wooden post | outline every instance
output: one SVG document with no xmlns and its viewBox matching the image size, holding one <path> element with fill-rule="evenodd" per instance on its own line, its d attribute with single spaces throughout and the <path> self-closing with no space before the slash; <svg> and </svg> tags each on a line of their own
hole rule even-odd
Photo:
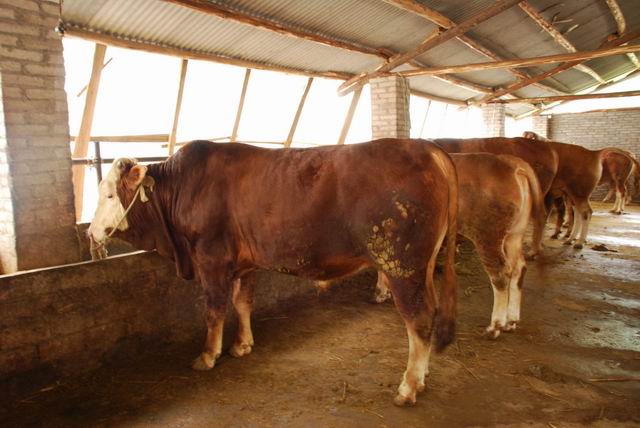
<svg viewBox="0 0 640 428">
<path fill-rule="evenodd" d="M 86 157 L 88 149 L 96 102 L 106 49 L 106 45 L 100 44 L 96 44 L 94 50 L 94 55 L 91 75 L 88 86 L 83 114 L 78 136 L 76 139 L 73 152 L 73 157 Z M 81 165 L 77 165 L 72 167 L 75 199 L 75 211 L 77 220 L 81 219 L 83 203 L 83 197 L 85 170 L 85 166 Z"/>
<path fill-rule="evenodd" d="M 290 147 L 292 143 L 293 139 L 298 123 L 304 105 L 309 91 L 313 81 L 313 77 L 309 77 L 305 88 L 303 94 L 301 98 L 296 112 L 286 141 L 285 140 L 284 147 L 286 148 Z"/>
<path fill-rule="evenodd" d="M 421 129 L 419 134 L 419 138 L 422 138 L 423 133 L 425 125 L 427 120 L 431 105 L 432 101 L 431 100 L 427 100 L 427 106 L 424 117 L 422 122 Z"/>
<path fill-rule="evenodd" d="M 175 151 L 177 131 L 181 107 L 188 64 L 188 60 L 183 58 L 181 62 L 180 73 L 178 91 L 177 95 L 172 128 L 168 140 L 168 152 L 169 156 L 173 155 Z"/>
<path fill-rule="evenodd" d="M 231 143 L 236 142 L 241 117 L 244 103 L 246 94 L 251 72 L 251 68 L 247 68 L 245 74 L 243 85 L 239 102 L 236 116 L 232 133 L 230 140 Z"/>
<path fill-rule="evenodd" d="M 339 145 L 343 145 L 346 139 L 346 137 L 350 128 L 355 111 L 358 104 L 363 87 L 359 86 L 354 92 L 349 109 L 345 118 L 341 132 L 337 144 Z"/>
</svg>

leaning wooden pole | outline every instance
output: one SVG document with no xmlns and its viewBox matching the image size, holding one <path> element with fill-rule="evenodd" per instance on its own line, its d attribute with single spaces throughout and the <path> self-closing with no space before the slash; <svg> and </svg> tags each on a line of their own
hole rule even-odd
<svg viewBox="0 0 640 428">
<path fill-rule="evenodd" d="M 73 157 L 86 157 L 87 155 L 96 103 L 106 50 L 106 45 L 100 44 L 95 44 L 92 71 L 87 90 L 84 109 L 80 127 L 75 143 L 73 153 Z M 84 178 L 85 176 L 85 166 L 81 165 L 77 165 L 72 167 L 75 199 L 75 211 L 77 220 L 81 219 L 83 204 Z"/>
<path fill-rule="evenodd" d="M 358 104 L 363 87 L 359 86 L 354 92 L 349 109 L 345 118 L 343 125 L 337 144 L 342 145 L 344 144 L 352 122 L 354 114 Z"/>
<path fill-rule="evenodd" d="M 229 142 L 237 142 L 237 137 L 238 131 L 243 109 L 245 99 L 249 81 L 251 73 L 251 69 L 247 67 L 245 74 L 240 98 L 238 106 L 237 112 L 231 137 Z"/>
<path fill-rule="evenodd" d="M 168 144 L 168 152 L 169 156 L 173 155 L 175 151 L 177 131 L 183 96 L 187 70 L 188 64 L 188 60 L 184 58 L 181 62 L 179 83 L 178 90 L 175 107 L 173 123 L 171 131 L 169 135 Z"/>
<path fill-rule="evenodd" d="M 489 103 L 501 104 L 522 103 L 526 103 L 533 104 L 554 102 L 561 101 L 567 101 L 587 99 L 603 99 L 608 98 L 631 97 L 640 96 L 640 91 L 624 91 L 626 92 L 603 93 L 582 94 L 559 96 L 536 97 L 516 99 L 500 99 L 489 101 Z"/>
<path fill-rule="evenodd" d="M 305 102 L 313 81 L 313 77 L 309 77 L 305 88 L 293 120 L 287 139 L 284 144 L 284 147 L 287 148 L 291 146 L 296 129 L 304 106 Z"/>
</svg>

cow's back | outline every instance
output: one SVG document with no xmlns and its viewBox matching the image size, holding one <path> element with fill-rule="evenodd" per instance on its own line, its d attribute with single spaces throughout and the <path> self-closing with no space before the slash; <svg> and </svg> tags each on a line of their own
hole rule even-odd
<svg viewBox="0 0 640 428">
<path fill-rule="evenodd" d="M 559 159 L 549 142 L 541 141 L 518 137 L 514 138 L 495 137 L 493 138 L 453 139 L 447 138 L 433 140 L 448 153 L 477 153 L 484 152 L 499 155 L 503 154 L 515 156 L 524 160 L 533 168 L 539 181 L 542 192 L 545 194 L 550 190 L 558 169 Z"/>
<path fill-rule="evenodd" d="M 509 155 L 496 155 L 488 153 L 455 153 L 451 156 L 457 170 L 459 187 L 458 228 L 460 234 L 475 242 L 479 240 L 491 240 L 500 241 L 511 227 L 513 220 L 521 209 L 521 199 L 520 188 L 516 180 L 516 173 L 520 159 Z M 488 237 L 487 234 L 494 234 L 495 238 Z"/>
<path fill-rule="evenodd" d="M 230 236 L 230 242 L 238 246 L 239 258 L 254 266 L 269 268 L 276 266 L 280 271 L 319 279 L 340 276 L 333 269 L 352 269 L 344 260 L 349 257 L 355 266 L 367 257 L 367 242 L 386 228 L 393 234 L 393 229 L 415 219 L 421 228 L 438 228 L 446 224 L 449 195 L 448 177 L 442 168 L 442 156 L 450 163 L 449 156 L 434 144 L 411 140 L 377 140 L 369 143 L 308 149 L 268 150 L 240 144 L 191 143 L 177 153 L 184 152 L 172 168 L 182 172 L 181 176 L 174 179 L 190 192 L 177 197 L 180 201 L 179 228 L 190 238 L 219 231 Z M 413 233 L 429 235 L 431 231 L 418 228 Z M 407 228 L 398 239 L 408 239 L 409 233 Z M 187 172 L 196 165 L 197 171 Z"/>
</svg>

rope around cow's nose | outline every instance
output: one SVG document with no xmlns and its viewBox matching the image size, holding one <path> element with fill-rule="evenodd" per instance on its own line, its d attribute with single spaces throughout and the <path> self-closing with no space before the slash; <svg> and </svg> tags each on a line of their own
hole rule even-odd
<svg viewBox="0 0 640 428">
<path fill-rule="evenodd" d="M 120 225 L 126 218 L 128 214 L 133 206 L 136 200 L 141 193 L 143 186 L 144 185 L 140 184 L 137 189 L 132 200 L 121 218 L 112 230 L 107 236 L 107 239 L 111 238 Z M 145 197 L 144 196 L 143 200 L 147 198 Z"/>
</svg>

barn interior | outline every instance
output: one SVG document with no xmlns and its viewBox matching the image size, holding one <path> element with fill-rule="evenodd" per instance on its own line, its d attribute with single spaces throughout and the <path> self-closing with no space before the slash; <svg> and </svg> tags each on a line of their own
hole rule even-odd
<svg viewBox="0 0 640 428">
<path fill-rule="evenodd" d="M 376 273 L 368 271 L 319 290 L 313 282 L 275 272 L 259 272 L 253 321 L 256 346 L 250 355 L 236 359 L 225 353 L 211 372 L 193 372 L 189 366 L 206 335 L 202 289 L 197 282 L 178 279 L 172 262 L 116 240 L 109 242 L 109 258 L 93 262 L 86 237 L 88 196 L 97 193 L 96 180 L 108 172 L 112 144 L 142 162 L 160 162 L 180 149 L 181 104 L 190 63 L 211 62 L 237 68 L 243 73 L 227 136 L 198 135 L 219 143 L 244 143 L 279 149 L 353 143 L 349 136 L 357 108 L 369 110 L 370 139 L 424 137 L 437 125 L 428 114 L 433 103 L 445 104 L 465 128 L 464 115 L 476 111 L 481 125 L 474 137 L 509 137 L 508 125 L 554 140 L 595 150 L 613 146 L 640 157 L 640 88 L 612 92 L 620 83 L 633 82 L 640 67 L 640 8 L 634 0 L 476 0 L 472 1 L 356 0 L 348 1 L 206 0 L 0 0 L 0 78 L 2 106 L 0 279 L 0 420 L 3 426 L 193 426 L 214 425 L 271 426 L 471 426 L 520 425 L 543 426 L 631 426 L 640 422 L 640 213 L 638 183 L 628 184 L 633 197 L 622 215 L 610 214 L 611 204 L 600 202 L 608 189 L 601 185 L 592 195 L 593 216 L 586 247 L 580 250 L 551 239 L 552 223 L 547 224 L 542 255 L 528 263 L 521 323 L 516 331 L 491 340 L 484 334 L 492 302 L 491 284 L 470 242 L 462 240 L 456 262 L 459 300 L 457 340 L 441 354 L 434 353 L 426 389 L 412 409 L 395 407 L 392 401 L 408 354 L 404 325 L 392 303 L 372 304 Z M 179 64 L 171 122 L 163 124 L 166 134 L 96 136 L 92 127 L 109 49 L 120 48 L 173 57 Z M 253 72 L 269 71 L 307 78 L 282 140 L 242 140 L 243 106 Z M 347 105 L 336 140 L 304 143 L 295 137 L 309 91 L 326 79 L 334 83 Z M 92 42 L 92 60 L 77 130 L 71 130 L 63 40 Z M 577 112 L 562 112 L 572 101 L 625 99 L 632 107 L 587 108 Z M 155 144 L 162 155 L 139 155 L 133 148 L 139 143 Z M 233 314 L 229 314 L 225 349 L 236 326 Z M 416 117 L 409 109 L 418 102 L 425 108 Z M 370 106 L 360 103 L 367 90 Z"/>
</svg>

